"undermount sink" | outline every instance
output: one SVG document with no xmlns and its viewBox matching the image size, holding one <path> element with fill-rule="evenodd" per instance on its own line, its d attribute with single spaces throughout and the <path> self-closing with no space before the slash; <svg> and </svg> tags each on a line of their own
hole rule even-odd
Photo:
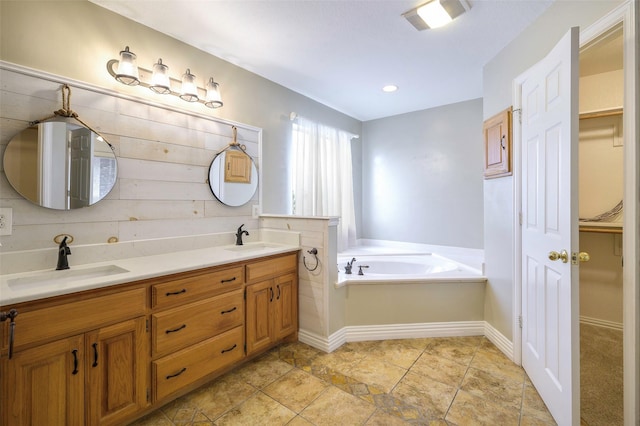
<svg viewBox="0 0 640 426">
<path fill-rule="evenodd" d="M 223 248 L 228 251 L 241 252 L 257 251 L 269 248 L 274 248 L 278 247 L 278 245 L 261 242 L 257 242 L 253 243 L 248 243 L 241 245 L 232 246 Z"/>
<path fill-rule="evenodd" d="M 128 270 L 115 265 L 104 265 L 91 268 L 81 269 L 53 270 L 39 272 L 31 275 L 9 279 L 7 283 L 9 287 L 32 288 L 40 285 L 53 286 L 77 281 L 129 272 Z"/>
</svg>

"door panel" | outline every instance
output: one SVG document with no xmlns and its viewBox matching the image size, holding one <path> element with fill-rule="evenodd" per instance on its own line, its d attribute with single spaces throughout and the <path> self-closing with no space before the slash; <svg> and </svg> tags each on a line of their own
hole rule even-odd
<svg viewBox="0 0 640 426">
<path fill-rule="evenodd" d="M 579 420 L 579 364 L 577 272 L 567 257 L 577 249 L 577 184 L 578 112 L 577 108 L 578 54 L 578 28 L 572 28 L 547 56 L 520 77 L 522 98 L 522 242 L 522 363 L 530 378 L 557 422 L 564 425 L 576 424 Z M 550 252 L 566 253 L 566 258 L 550 259 Z"/>
</svg>

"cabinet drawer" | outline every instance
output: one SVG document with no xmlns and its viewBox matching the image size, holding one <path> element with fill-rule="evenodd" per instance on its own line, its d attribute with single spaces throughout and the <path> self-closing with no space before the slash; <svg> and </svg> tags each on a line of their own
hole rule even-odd
<svg viewBox="0 0 640 426">
<path fill-rule="evenodd" d="M 244 284 L 243 266 L 236 267 L 205 273 L 191 275 L 158 284 L 152 285 L 152 308 L 161 308 L 173 306 L 186 302 L 200 299 L 240 288 Z"/>
<path fill-rule="evenodd" d="M 152 363 L 154 387 L 154 401 L 158 401 L 205 376 L 241 360 L 244 356 L 243 342 L 244 328 L 240 326 L 215 337 L 197 344 L 171 355 L 162 358 Z"/>
<path fill-rule="evenodd" d="M 244 302 L 242 289 L 229 293 L 158 313 L 152 315 L 153 332 L 152 336 L 153 342 L 153 356 L 160 355 L 177 350 L 243 324 L 244 316 Z"/>
<path fill-rule="evenodd" d="M 297 266 L 297 253 L 293 253 L 281 257 L 255 262 L 246 265 L 246 278 L 247 282 L 254 282 L 280 275 L 287 272 L 296 270 Z"/>
<path fill-rule="evenodd" d="M 68 303 L 63 303 L 25 312 L 20 312 L 16 320 L 14 343 L 16 349 L 23 345 L 29 344 L 40 341 L 50 340 L 56 337 L 79 333 L 97 328 L 104 325 L 121 321 L 145 314 L 146 306 L 146 289 L 142 287 L 134 289 L 127 290 L 116 293 Z"/>
</svg>

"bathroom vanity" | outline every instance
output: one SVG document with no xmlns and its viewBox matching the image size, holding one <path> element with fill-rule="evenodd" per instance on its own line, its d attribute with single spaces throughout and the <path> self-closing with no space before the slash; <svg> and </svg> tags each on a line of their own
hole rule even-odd
<svg viewBox="0 0 640 426">
<path fill-rule="evenodd" d="M 1 311 L 17 310 L 12 354 L 9 359 L 9 321 L 3 322 L 0 331 L 1 424 L 5 425 L 30 424 L 65 425 L 122 425 L 190 391 L 285 340 L 297 340 L 298 322 L 298 248 L 289 249 L 256 251 L 257 257 L 243 255 L 242 259 L 206 267 L 132 280 L 69 293 L 17 302 L 0 307 Z"/>
</svg>

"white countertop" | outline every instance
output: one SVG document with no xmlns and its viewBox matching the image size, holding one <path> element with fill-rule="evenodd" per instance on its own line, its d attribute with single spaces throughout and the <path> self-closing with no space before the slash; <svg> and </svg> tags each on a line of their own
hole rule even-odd
<svg viewBox="0 0 640 426">
<path fill-rule="evenodd" d="M 216 266 L 299 250 L 299 246 L 287 244 L 255 242 L 240 246 L 230 245 L 144 256 L 73 266 L 69 270 L 57 271 L 53 269 L 8 274 L 0 277 L 0 306 L 6 306 L 17 303 L 93 289 L 176 273 Z"/>
</svg>

